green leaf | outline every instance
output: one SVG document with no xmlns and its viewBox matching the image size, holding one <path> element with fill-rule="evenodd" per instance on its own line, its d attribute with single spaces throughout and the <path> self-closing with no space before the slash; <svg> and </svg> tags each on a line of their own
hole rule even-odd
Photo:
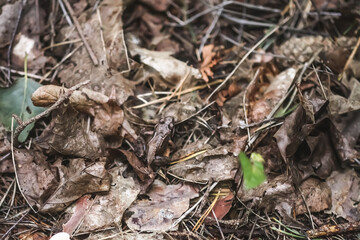
<svg viewBox="0 0 360 240">
<path fill-rule="evenodd" d="M 239 155 L 240 164 L 241 164 L 244 176 L 244 184 L 246 189 L 256 188 L 258 186 L 266 180 L 266 175 L 265 175 L 263 163 L 264 161 L 263 157 L 260 154 L 256 153 L 252 153 L 249 160 L 245 153 L 241 152 Z"/>
<path fill-rule="evenodd" d="M 25 78 L 21 78 L 16 81 L 10 88 L 0 89 L 0 120 L 7 129 L 11 131 L 11 124 L 12 114 L 15 114 L 25 121 L 37 115 L 45 110 L 45 108 L 38 107 L 34 106 L 31 100 L 31 95 L 36 89 L 42 85 L 31 79 L 25 80 Z M 21 142 L 24 142 L 32 128 L 34 127 L 35 123 L 32 123 L 25 128 L 19 136 L 18 140 Z M 14 119 L 14 130 L 18 124 Z"/>
</svg>

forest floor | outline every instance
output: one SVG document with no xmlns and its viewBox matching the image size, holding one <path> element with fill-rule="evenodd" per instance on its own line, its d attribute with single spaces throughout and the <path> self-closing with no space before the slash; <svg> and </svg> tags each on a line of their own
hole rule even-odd
<svg viewBox="0 0 360 240">
<path fill-rule="evenodd" d="M 0 1 L 0 239 L 153 239 L 360 239 L 360 32 L 360 5 L 357 0 L 297 0 L 291 1 L 251 0 L 245 1 L 131 0 L 121 1 L 101 0 Z"/>
</svg>

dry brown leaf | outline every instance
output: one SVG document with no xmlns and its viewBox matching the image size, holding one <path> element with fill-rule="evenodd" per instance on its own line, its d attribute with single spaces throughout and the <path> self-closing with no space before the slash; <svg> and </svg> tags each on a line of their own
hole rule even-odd
<svg viewBox="0 0 360 240">
<path fill-rule="evenodd" d="M 351 92 L 348 98 L 342 97 L 344 96 L 336 95 L 332 94 L 329 98 L 329 103 L 330 113 L 333 115 L 343 114 L 358 110 L 360 109 L 360 84 L 358 80 L 354 78 L 352 78 L 349 83 L 349 87 L 351 90 Z"/>
<path fill-rule="evenodd" d="M 188 185 L 176 184 L 178 185 L 168 185 L 156 179 L 147 194 L 151 198 L 148 200 L 137 200 L 127 211 L 128 218 L 126 219 L 126 223 L 129 228 L 135 231 L 149 231 L 153 232 L 162 231 L 167 231 L 170 227 L 175 219 L 181 216 L 181 214 L 189 208 L 189 200 L 198 196 L 198 190 Z"/>
<path fill-rule="evenodd" d="M 70 105 L 79 111 L 85 112 L 93 116 L 94 120 L 91 127 L 93 131 L 104 136 L 120 136 L 121 128 L 124 118 L 124 113 L 120 106 L 116 103 L 116 92 L 114 87 L 110 96 L 108 97 L 100 93 L 85 88 L 83 89 L 74 91 L 70 97 L 69 101 Z M 35 106 L 49 106 L 57 101 L 61 94 L 69 90 L 65 88 L 53 85 L 47 85 L 39 88 L 34 92 L 31 99 Z"/>
<path fill-rule="evenodd" d="M 291 216 L 295 212 L 297 215 L 307 213 L 307 209 L 304 204 L 303 199 L 300 193 L 297 190 L 296 192 L 290 177 L 284 175 L 280 175 L 275 178 L 262 184 L 257 188 L 248 190 L 242 186 L 238 193 L 239 198 L 243 201 L 252 201 L 262 207 L 271 212 L 271 211 L 278 210 L 282 216 L 283 215 Z M 315 178 L 309 178 L 302 183 L 299 187 L 311 212 L 319 212 L 331 207 L 331 199 L 330 201 L 331 191 L 325 183 Z"/>
<path fill-rule="evenodd" d="M 125 178 L 122 175 L 123 171 L 126 169 L 127 165 L 123 165 L 120 167 L 114 168 L 109 171 L 112 177 L 111 187 L 109 191 L 106 195 L 97 195 L 88 205 L 86 213 L 78 224 L 74 226 L 69 220 L 66 225 L 72 226 L 72 230 L 78 227 L 78 233 L 83 233 L 94 232 L 100 229 L 107 229 L 121 224 L 123 214 L 136 198 L 140 191 L 139 183 L 131 177 Z M 68 208 L 67 213 L 73 217 L 77 213 Z M 76 210 L 78 203 L 72 207 Z M 63 230 L 65 232 L 65 224 Z"/>
<path fill-rule="evenodd" d="M 44 136 L 48 139 L 47 143 L 56 151 L 65 155 L 77 156 L 92 159 L 94 159 L 101 156 L 104 151 L 104 137 L 88 128 L 89 126 L 87 122 L 90 117 L 80 113 L 73 109 L 71 105 L 69 105 L 57 110 L 49 127 L 51 134 L 48 136 Z"/>
<path fill-rule="evenodd" d="M 81 158 L 64 160 L 61 159 L 57 160 L 52 167 L 56 167 L 59 174 L 59 181 L 55 191 L 53 191 L 47 200 L 41 205 L 40 211 L 44 213 L 55 213 L 63 210 L 73 202 L 85 194 L 99 192 L 107 192 L 110 188 L 111 177 L 105 168 L 105 159 L 100 159 L 99 161 L 92 163 L 86 162 L 86 160 Z"/>
<path fill-rule="evenodd" d="M 351 222 L 360 220 L 360 204 L 358 204 L 360 200 L 360 179 L 356 173 L 353 169 L 347 169 L 342 171 L 334 171 L 330 177 L 326 181 L 327 185 L 331 188 L 332 193 L 331 197 L 332 201 L 332 207 L 329 213 L 335 214 L 344 218 Z"/>
<path fill-rule="evenodd" d="M 14 149 L 14 157 L 16 162 L 17 172 L 18 177 L 20 186 L 24 194 L 27 198 L 31 205 L 36 206 L 39 208 L 43 205 L 52 193 L 54 192 L 58 185 L 58 177 L 46 160 L 45 156 L 39 152 L 31 150 L 21 149 Z"/>
<path fill-rule="evenodd" d="M 144 182 L 146 183 L 144 184 L 148 186 L 151 184 L 155 177 L 155 174 L 151 168 L 143 162 L 136 156 L 134 152 L 132 152 L 124 150 L 120 150 L 125 156 L 130 165 L 132 166 L 135 172 L 142 182 Z M 148 181 L 150 183 L 146 184 Z"/>
</svg>

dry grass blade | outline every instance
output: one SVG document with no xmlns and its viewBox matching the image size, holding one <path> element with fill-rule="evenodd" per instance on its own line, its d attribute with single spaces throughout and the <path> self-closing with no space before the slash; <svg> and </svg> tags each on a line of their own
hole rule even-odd
<svg viewBox="0 0 360 240">
<path fill-rule="evenodd" d="M 189 154 L 189 155 L 182 158 L 178 160 L 173 161 L 169 164 L 174 164 L 186 161 L 202 154 L 206 152 L 207 150 L 205 149 L 203 150 L 201 150 L 197 152 Z"/>
<path fill-rule="evenodd" d="M 206 211 L 204 213 L 199 219 L 193 228 L 192 231 L 197 231 L 205 220 L 208 215 L 209 215 L 216 203 L 220 195 L 221 189 L 220 189 L 217 194 L 213 201 Z"/>
</svg>

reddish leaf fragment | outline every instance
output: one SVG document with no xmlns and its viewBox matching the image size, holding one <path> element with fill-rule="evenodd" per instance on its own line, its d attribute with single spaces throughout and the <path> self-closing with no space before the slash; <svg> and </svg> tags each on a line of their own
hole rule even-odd
<svg viewBox="0 0 360 240">
<path fill-rule="evenodd" d="M 216 217 L 216 219 L 221 219 L 228 213 L 232 206 L 232 203 L 234 199 L 234 195 L 233 193 L 229 193 L 227 196 L 220 199 L 216 202 L 214 206 L 210 215 L 212 218 Z"/>
<path fill-rule="evenodd" d="M 86 195 L 82 197 L 76 202 L 76 204 L 74 210 L 73 209 L 74 212 L 70 219 L 64 224 L 63 225 L 63 232 L 65 232 L 71 235 L 72 235 L 83 219 L 88 210 L 91 205 L 90 195 Z"/>
<path fill-rule="evenodd" d="M 212 77 L 214 74 L 211 69 L 211 67 L 215 66 L 217 64 L 217 60 L 212 59 L 215 57 L 216 53 L 212 51 L 214 47 L 214 45 L 212 44 L 210 44 L 203 47 L 202 56 L 203 54 L 203 60 L 200 66 L 200 71 L 205 82 L 209 82 L 209 77 Z"/>
</svg>

